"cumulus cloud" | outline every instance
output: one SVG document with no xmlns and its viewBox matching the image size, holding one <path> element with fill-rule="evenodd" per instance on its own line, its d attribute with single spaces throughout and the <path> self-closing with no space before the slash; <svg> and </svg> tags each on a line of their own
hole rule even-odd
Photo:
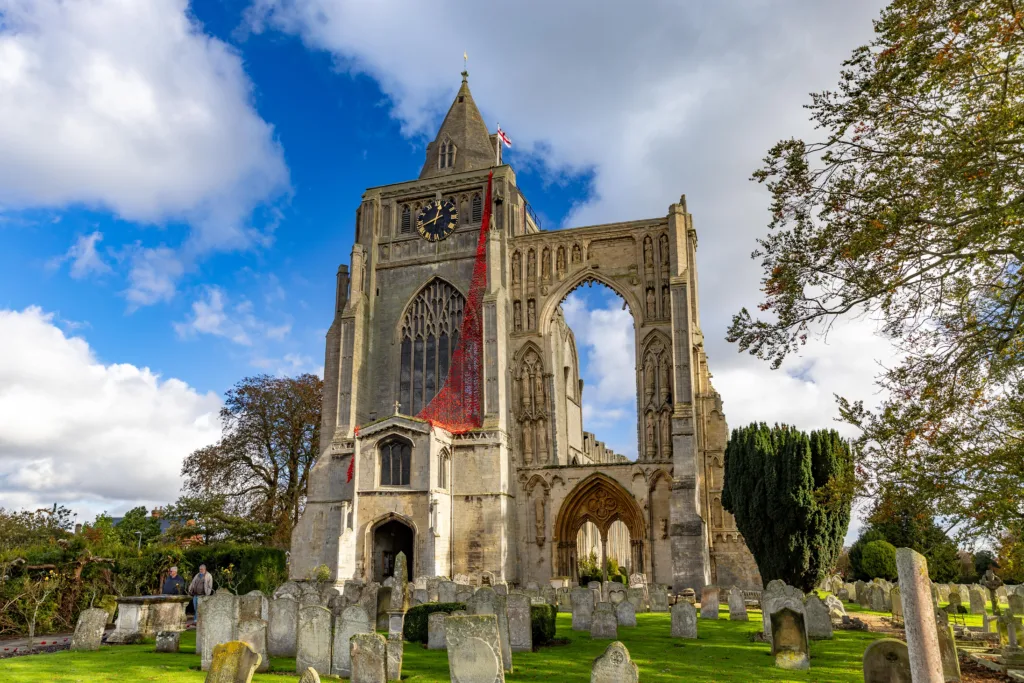
<svg viewBox="0 0 1024 683">
<path fill-rule="evenodd" d="M 178 379 L 165 379 L 147 368 L 99 361 L 85 339 L 67 336 L 55 323 L 54 315 L 33 306 L 22 311 L 0 310 L 0 416 L 0 499 L 5 507 L 37 507 L 58 502 L 94 513 L 103 510 L 120 511 L 141 503 L 150 507 L 176 500 L 181 486 L 180 471 L 183 458 L 193 450 L 216 441 L 219 436 L 219 398 L 212 393 L 202 394 Z"/>
<path fill-rule="evenodd" d="M 203 334 L 225 338 L 241 346 L 252 346 L 255 340 L 264 339 L 280 341 L 287 337 L 291 329 L 291 324 L 272 325 L 260 319 L 255 315 L 252 302 L 244 299 L 233 305 L 228 301 L 228 296 L 221 287 L 208 286 L 203 289 L 202 295 L 192 303 L 191 314 L 186 321 L 173 323 L 174 328 L 179 337 L 190 338 Z"/>
<path fill-rule="evenodd" d="M 254 207 L 288 188 L 288 170 L 272 127 L 254 110 L 250 83 L 236 50 L 203 32 L 189 14 L 188 0 L 93 0 L 86 2 L 0 0 L 0 204 L 9 209 L 46 206 L 59 207 L 80 203 L 110 210 L 125 220 L 158 223 L 183 219 L 194 227 L 185 258 L 193 258 L 207 250 L 248 246 L 257 237 L 246 222 Z M 129 299 L 137 306 L 165 299 L 182 269 L 164 268 L 156 280 L 145 277 L 146 267 L 152 272 L 153 260 L 142 255 L 144 263 L 133 265 Z"/>
<path fill-rule="evenodd" d="M 55 268 L 66 262 L 70 261 L 70 275 L 75 279 L 81 279 L 91 275 L 104 275 L 109 273 L 113 270 L 98 252 L 96 246 L 103 238 L 102 232 L 95 231 L 88 235 L 80 236 L 64 255 L 50 262 L 50 266 Z"/>
</svg>

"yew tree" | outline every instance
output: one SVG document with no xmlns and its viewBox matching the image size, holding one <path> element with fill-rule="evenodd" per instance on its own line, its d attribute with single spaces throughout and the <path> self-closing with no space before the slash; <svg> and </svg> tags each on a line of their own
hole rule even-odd
<svg viewBox="0 0 1024 683">
<path fill-rule="evenodd" d="M 841 551 L 849 522 L 854 485 L 853 458 L 849 444 L 834 430 L 805 433 L 786 425 L 771 427 L 761 423 L 733 430 L 726 448 L 724 484 L 722 498 L 723 507 L 735 516 L 737 527 L 753 555 L 765 586 L 771 580 L 780 579 L 807 592 L 833 571 Z"/>
<path fill-rule="evenodd" d="M 763 266 L 761 318 L 743 309 L 733 319 L 727 338 L 776 367 L 808 339 L 844 316 L 865 316 L 897 345 L 904 360 L 881 371 L 877 381 L 884 399 L 878 409 L 866 409 L 862 397 L 839 398 L 842 417 L 862 431 L 857 450 L 865 458 L 860 470 L 871 494 L 880 486 L 895 485 L 921 493 L 935 513 L 951 521 L 963 535 L 994 534 L 1024 522 L 1024 259 L 1024 4 L 1019 0 L 895 0 L 880 14 L 872 43 L 856 49 L 843 66 L 836 90 L 814 94 L 808 107 L 818 132 L 816 140 L 786 139 L 772 147 L 753 179 L 766 184 L 772 196 L 769 232 L 753 255 Z"/>
</svg>

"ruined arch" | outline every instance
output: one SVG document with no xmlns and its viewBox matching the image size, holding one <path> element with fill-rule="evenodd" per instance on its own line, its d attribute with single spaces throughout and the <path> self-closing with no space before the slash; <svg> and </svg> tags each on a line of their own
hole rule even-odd
<svg viewBox="0 0 1024 683">
<path fill-rule="evenodd" d="M 631 567 L 645 567 L 645 540 L 648 536 L 647 526 L 641 506 L 629 492 L 611 477 L 599 472 L 595 472 L 576 485 L 563 501 L 555 521 L 554 538 L 558 547 L 558 571 L 560 576 L 577 577 L 576 555 L 576 537 L 579 530 L 587 521 L 596 525 L 604 544 L 607 538 L 608 530 L 615 521 L 622 521 L 628 530 L 632 544 Z"/>
<path fill-rule="evenodd" d="M 638 329 L 643 324 L 642 313 L 642 308 L 632 289 L 601 273 L 592 267 L 588 267 L 572 274 L 553 288 L 547 297 L 540 312 L 541 332 L 545 335 L 549 334 L 554 323 L 555 311 L 574 290 L 590 282 L 596 282 L 606 286 L 622 298 L 626 303 L 633 317 L 634 327 Z"/>
</svg>

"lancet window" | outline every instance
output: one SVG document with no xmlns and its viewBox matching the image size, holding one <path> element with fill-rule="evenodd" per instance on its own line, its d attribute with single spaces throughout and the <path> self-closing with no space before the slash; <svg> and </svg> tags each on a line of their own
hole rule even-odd
<svg viewBox="0 0 1024 683">
<path fill-rule="evenodd" d="M 386 441 L 380 446 L 381 467 L 380 472 L 380 486 L 408 486 L 410 482 L 411 456 L 411 445 L 403 439 L 394 438 Z"/>
<path fill-rule="evenodd" d="M 438 392 L 446 380 L 453 352 L 457 344 L 466 301 L 459 291 L 443 280 L 435 279 L 423 288 L 408 306 L 401 327 L 399 400 L 403 413 L 413 415 L 418 414 Z"/>
</svg>

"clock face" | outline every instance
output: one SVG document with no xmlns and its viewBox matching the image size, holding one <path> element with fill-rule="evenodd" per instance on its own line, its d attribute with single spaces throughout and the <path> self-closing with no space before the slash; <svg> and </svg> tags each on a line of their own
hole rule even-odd
<svg viewBox="0 0 1024 683">
<path fill-rule="evenodd" d="M 427 204 L 417 217 L 416 229 L 422 237 L 431 242 L 443 240 L 455 230 L 458 220 L 457 208 L 454 202 L 447 200 L 441 202 L 434 200 Z"/>
</svg>

